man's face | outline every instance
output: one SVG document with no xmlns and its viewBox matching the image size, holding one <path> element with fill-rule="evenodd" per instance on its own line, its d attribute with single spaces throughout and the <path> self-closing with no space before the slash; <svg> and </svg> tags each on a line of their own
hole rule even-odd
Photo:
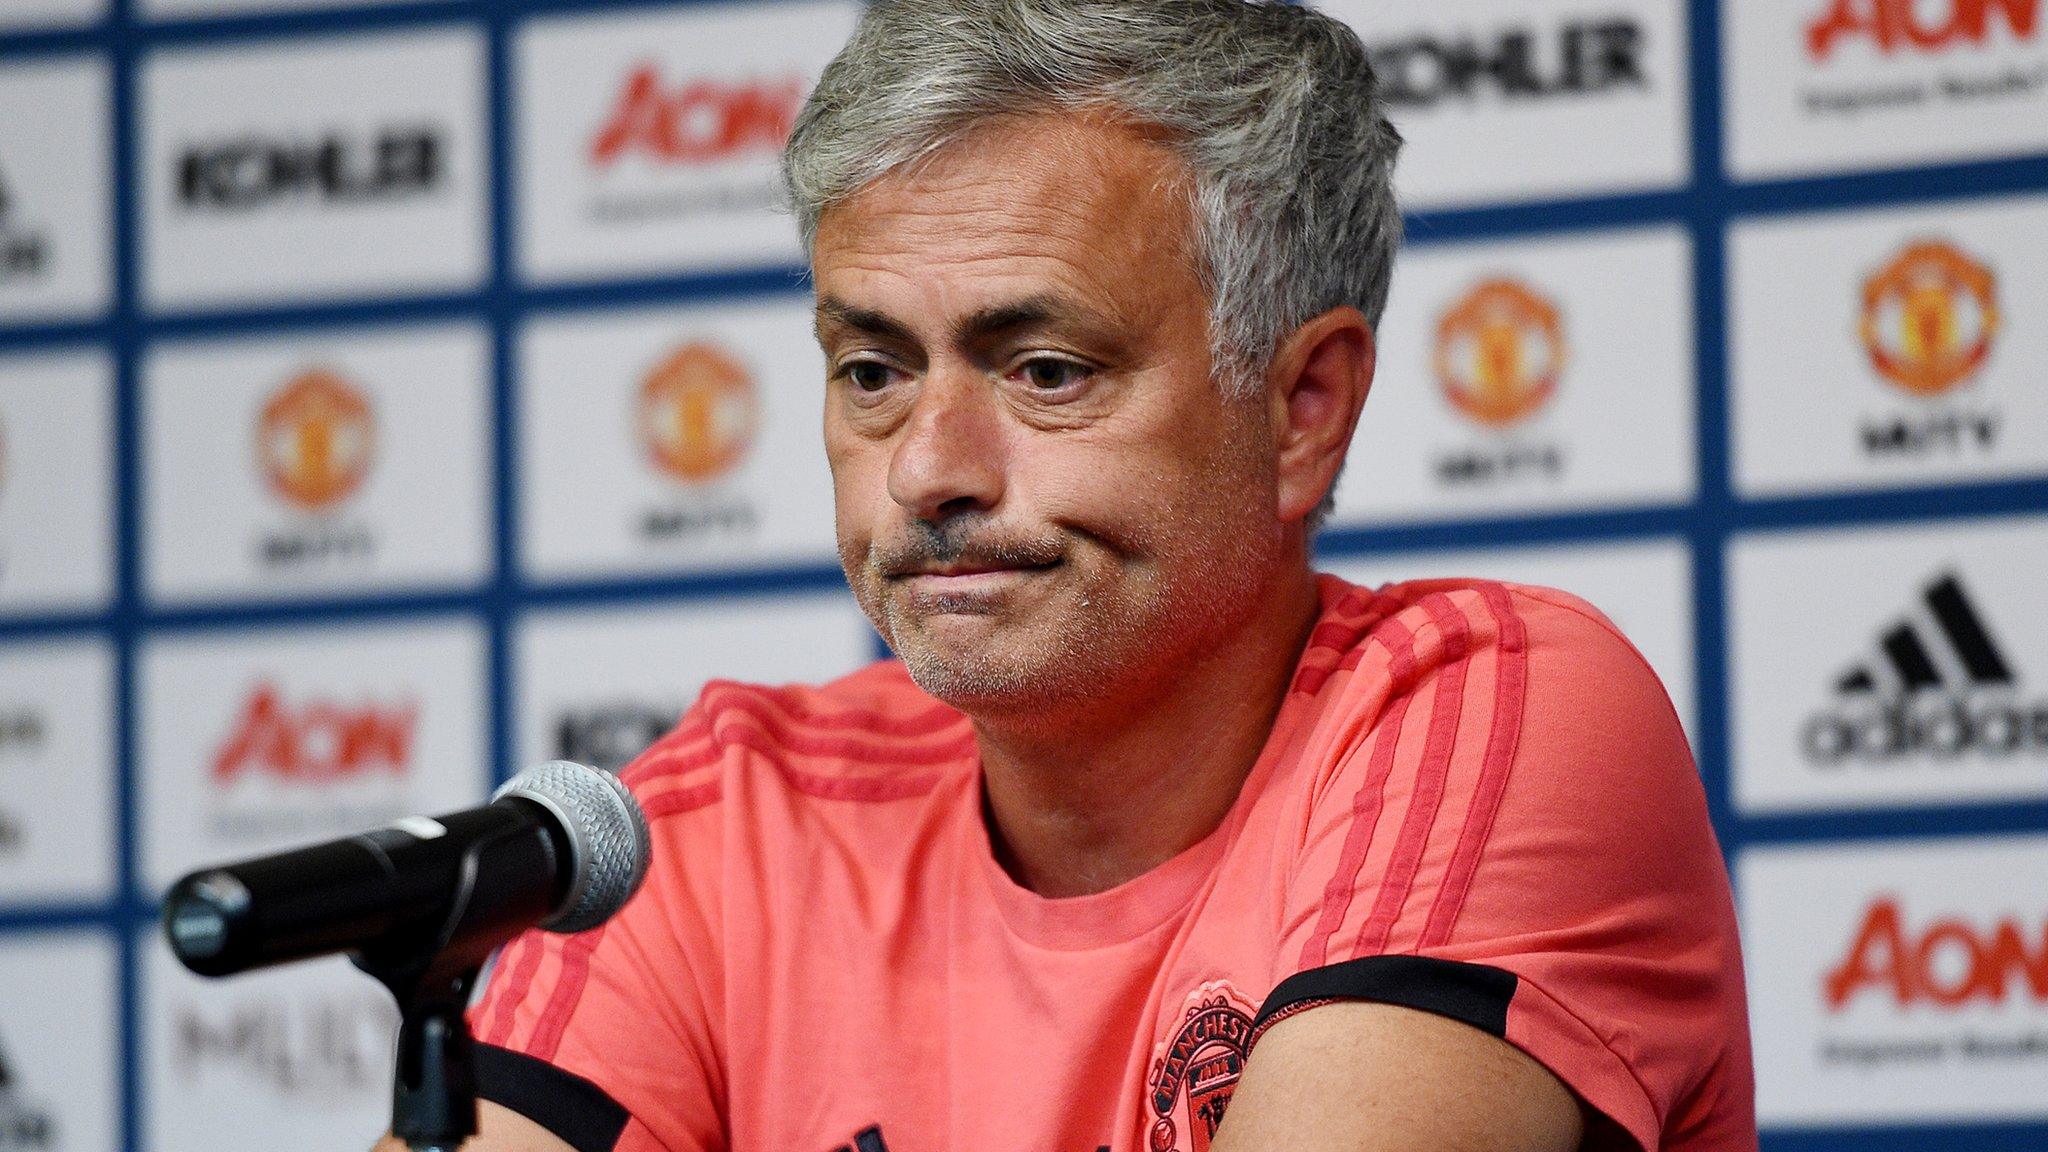
<svg viewBox="0 0 2048 1152">
<path fill-rule="evenodd" d="M 977 715 L 1128 705 L 1164 686 L 1248 619 L 1282 555 L 1272 433 L 1263 399 L 1227 399 L 1212 378 L 1207 293 L 1199 278 L 1180 160 L 1160 144 L 1102 118 L 1064 114 L 992 123 L 920 166 L 885 177 L 823 214 L 814 250 L 819 336 L 829 370 L 824 422 L 842 563 L 862 606 L 926 691 Z"/>
</svg>

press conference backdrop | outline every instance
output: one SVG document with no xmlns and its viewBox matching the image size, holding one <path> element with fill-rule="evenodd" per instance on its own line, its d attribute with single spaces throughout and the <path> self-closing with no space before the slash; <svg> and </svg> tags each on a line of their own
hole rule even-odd
<svg viewBox="0 0 2048 1152">
<path fill-rule="evenodd" d="M 360 1148 L 382 1120 L 392 1017 L 379 992 L 336 963 L 205 985 L 171 964 L 152 932 L 155 894 L 183 869 L 478 800 L 496 777 L 551 755 L 616 765 L 667 727 L 707 678 L 819 679 L 870 660 L 876 643 L 839 583 L 817 427 L 820 380 L 793 226 L 774 212 L 776 152 L 808 87 L 856 20 L 853 0 L 647 3 L 0 0 L 0 1150 Z M 2048 0 L 1328 0 L 1371 44 L 1409 148 L 1400 179 L 1412 232 L 1383 328 L 1381 370 L 1323 548 L 1326 565 L 1359 580 L 1463 572 L 1567 587 L 1611 613 L 1664 676 L 1693 736 L 1742 907 L 1766 1148 L 1791 1150 L 2048 1148 L 2048 123 Z"/>
</svg>

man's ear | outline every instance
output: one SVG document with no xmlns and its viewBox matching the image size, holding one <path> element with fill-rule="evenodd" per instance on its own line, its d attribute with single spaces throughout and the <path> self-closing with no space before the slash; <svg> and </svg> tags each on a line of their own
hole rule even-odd
<svg viewBox="0 0 2048 1152">
<path fill-rule="evenodd" d="M 1345 305 L 1316 316 L 1299 328 L 1278 347 L 1266 380 L 1277 459 L 1277 514 L 1284 523 L 1308 518 L 1322 502 L 1340 471 L 1377 366 L 1374 330 L 1358 310 Z"/>
</svg>

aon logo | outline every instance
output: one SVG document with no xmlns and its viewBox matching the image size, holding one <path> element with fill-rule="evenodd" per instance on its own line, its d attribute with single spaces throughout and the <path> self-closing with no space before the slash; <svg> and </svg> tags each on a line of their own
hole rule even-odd
<svg viewBox="0 0 2048 1152">
<path fill-rule="evenodd" d="M 1897 899 L 1886 897 L 1872 902 L 1843 961 L 1823 979 L 1829 1009 L 1838 1011 L 1866 991 L 1888 997 L 1901 1008 L 1922 1003 L 1954 1008 L 1974 1002 L 2001 1004 L 2014 997 L 2048 1008 L 2048 916 L 2029 927 L 2011 916 L 1983 926 L 1958 918 L 1938 919 L 1916 933 L 1906 926 Z"/>
<path fill-rule="evenodd" d="M 1825 62 L 1843 39 L 1868 39 L 1885 55 L 1907 46 L 1930 52 L 1946 49 L 1961 41 L 1980 47 L 1987 43 L 1995 26 L 2001 23 L 2016 40 L 2030 40 L 2039 28 L 2042 0 L 1952 0 L 1934 4 L 1913 0 L 1830 0 L 1827 9 L 1809 24 L 1807 31 L 1809 55 L 1817 62 Z"/>
</svg>

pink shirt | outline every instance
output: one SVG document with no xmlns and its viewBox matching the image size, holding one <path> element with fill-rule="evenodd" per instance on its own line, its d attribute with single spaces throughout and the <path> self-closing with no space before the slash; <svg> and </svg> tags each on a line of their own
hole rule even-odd
<svg viewBox="0 0 2048 1152">
<path fill-rule="evenodd" d="M 1439 580 L 1370 590 L 1322 577 L 1323 609 L 1268 742 L 1225 821 L 1203 841 L 1145 875 L 1099 895 L 1050 901 L 1016 885 L 993 858 L 982 815 L 978 753 L 969 722 L 916 689 L 898 663 L 882 663 L 823 688 L 712 684 L 679 727 L 624 772 L 652 821 L 656 863 L 645 889 L 607 926 L 574 938 L 532 933 L 508 948 L 474 1017 L 487 1096 L 538 1119 L 580 1149 L 799 1152 L 1204 1152 L 1251 1050 L 1272 1020 L 1337 999 L 1371 999 L 1438 1013 L 1504 1038 L 1545 1065 L 1599 1113 L 1587 1147 L 1732 1152 L 1756 1147 L 1745 1000 L 1729 885 L 1682 728 L 1654 674 L 1607 620 L 1582 602 L 1548 589 Z"/>
</svg>

